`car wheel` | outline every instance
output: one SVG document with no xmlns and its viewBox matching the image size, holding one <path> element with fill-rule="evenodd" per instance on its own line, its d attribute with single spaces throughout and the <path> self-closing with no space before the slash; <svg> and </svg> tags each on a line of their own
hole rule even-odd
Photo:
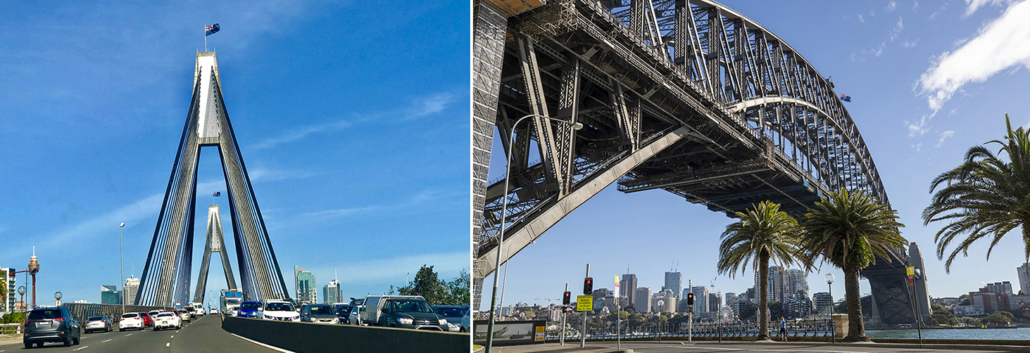
<svg viewBox="0 0 1030 353">
<path fill-rule="evenodd" d="M 74 345 L 79 345 L 80 343 L 80 338 L 76 338 L 72 340 Z"/>
<path fill-rule="evenodd" d="M 44 342 L 36 342 L 36 347 L 38 348 L 42 348 L 44 344 Z"/>
<path fill-rule="evenodd" d="M 125 330 L 123 328 L 119 328 L 119 332 L 123 332 Z"/>
<path fill-rule="evenodd" d="M 63 341 L 64 346 L 67 347 L 71 346 L 72 344 L 72 340 L 70 337 Z"/>
<path fill-rule="evenodd" d="M 158 327 L 156 325 L 153 329 L 153 331 L 158 331 L 161 329 Z"/>
<path fill-rule="evenodd" d="M 24 342 L 25 349 L 31 349 L 32 345 L 32 343 L 30 342 Z"/>
</svg>

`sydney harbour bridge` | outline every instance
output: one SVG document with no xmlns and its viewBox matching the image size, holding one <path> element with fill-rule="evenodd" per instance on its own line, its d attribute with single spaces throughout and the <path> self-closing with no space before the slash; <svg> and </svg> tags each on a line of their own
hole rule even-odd
<svg viewBox="0 0 1030 353">
<path fill-rule="evenodd" d="M 583 203 L 614 182 L 623 193 L 660 189 L 729 216 L 765 199 L 780 203 L 784 211 L 799 217 L 832 189 L 864 190 L 882 203 L 890 204 L 875 164 L 860 132 L 835 92 L 833 82 L 821 75 L 803 56 L 775 34 L 726 6 L 705 0 L 473 0 L 473 291 L 475 307 L 481 304 L 483 279 L 494 272 L 499 249 L 504 263 Z M 861 272 L 871 285 L 877 319 L 886 324 L 914 322 L 905 269 L 911 263 L 904 249 L 898 249 Z M 488 180 L 491 153 L 511 154 L 508 189 L 503 180 Z M 919 310 L 929 317 L 924 279 L 917 281 Z M 499 134 L 504 151 L 492 151 L 494 131 Z M 501 208 L 505 195 L 508 199 L 507 216 L 501 225 Z M 500 228 L 505 228 L 503 250 L 497 247 Z M 511 126 L 523 116 L 532 116 L 520 125 Z M 583 124 L 577 131 L 564 121 Z M 913 265 L 923 266 L 914 256 Z"/>
</svg>

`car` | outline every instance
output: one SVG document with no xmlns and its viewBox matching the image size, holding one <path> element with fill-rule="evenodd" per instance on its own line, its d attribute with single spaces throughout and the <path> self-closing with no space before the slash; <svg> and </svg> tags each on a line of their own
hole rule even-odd
<svg viewBox="0 0 1030 353">
<path fill-rule="evenodd" d="M 119 331 L 124 331 L 127 329 L 134 328 L 138 330 L 141 330 L 145 328 L 144 321 L 139 313 L 132 312 L 134 313 L 126 313 L 122 315 L 119 321 Z"/>
<path fill-rule="evenodd" d="M 237 311 L 237 317 L 252 318 L 261 318 L 260 313 L 263 309 L 263 303 L 259 301 L 246 301 L 241 303 Z"/>
<path fill-rule="evenodd" d="M 146 312 L 139 312 L 140 316 L 143 320 L 143 322 L 145 327 L 152 327 L 153 325 L 153 318 Z"/>
<path fill-rule="evenodd" d="M 266 300 L 261 312 L 262 316 L 261 317 L 266 320 L 285 321 L 299 321 L 300 315 L 294 307 L 292 303 L 280 300 Z"/>
<path fill-rule="evenodd" d="M 348 316 L 347 323 L 350 325 L 356 325 L 367 326 L 367 323 L 363 323 L 360 318 L 360 315 L 365 309 L 363 305 L 355 305 L 351 310 Z"/>
<path fill-rule="evenodd" d="M 335 312 L 338 319 L 338 324 L 349 324 L 349 317 L 351 312 L 354 308 L 354 306 L 347 304 L 335 304 L 333 307 Z"/>
<path fill-rule="evenodd" d="M 331 306 L 326 304 L 311 304 L 309 305 L 305 305 L 304 308 L 300 314 L 300 321 L 305 322 L 329 324 L 339 324 L 339 319 Z"/>
<path fill-rule="evenodd" d="M 79 345 L 81 337 L 81 328 L 79 322 L 75 320 L 67 309 L 63 307 L 46 307 L 34 309 L 30 312 L 25 322 L 25 329 L 23 339 L 24 346 L 27 350 L 34 344 L 38 347 L 43 347 L 45 342 L 61 342 L 66 346 Z"/>
<path fill-rule="evenodd" d="M 152 319 L 156 319 L 157 315 L 164 311 L 161 310 L 153 310 L 148 312 L 148 317 L 149 315 Z"/>
<path fill-rule="evenodd" d="M 470 309 L 470 305 L 436 305 L 432 307 L 436 312 L 438 314 L 442 316 L 447 320 L 449 327 L 449 331 L 458 332 L 468 332 L 467 329 L 461 326 L 462 317 L 466 316 Z"/>
<path fill-rule="evenodd" d="M 423 297 L 419 296 L 382 296 L 375 307 L 379 313 L 375 324 L 379 326 L 416 329 L 421 330 L 450 331 L 450 326 L 444 317 L 436 313 Z M 368 317 L 372 317 L 373 306 L 369 306 L 370 301 L 366 298 L 366 309 Z"/>
<path fill-rule="evenodd" d="M 194 307 L 190 306 L 187 306 L 183 308 L 190 316 L 190 320 L 197 318 L 197 315 L 196 310 Z"/>
<path fill-rule="evenodd" d="M 462 318 L 460 322 L 460 326 L 461 328 L 460 332 L 471 332 L 471 310 L 470 310 L 466 312 L 466 313 Z"/>
<path fill-rule="evenodd" d="M 101 331 L 108 332 L 112 330 L 112 326 L 110 320 L 105 316 L 94 316 L 89 318 L 83 328 L 87 334 L 91 333 L 95 331 Z"/>
<path fill-rule="evenodd" d="M 210 313 L 213 314 L 219 314 L 218 309 L 216 309 L 212 308 L 211 310 L 210 308 Z"/>
<path fill-rule="evenodd" d="M 181 316 L 177 312 L 171 311 L 161 311 L 154 319 L 155 323 L 153 328 L 155 332 L 166 328 L 176 329 L 180 329 L 182 325 Z"/>
<path fill-rule="evenodd" d="M 177 313 L 183 322 L 191 321 L 193 319 L 192 318 L 191 314 L 187 311 L 183 309 L 176 310 Z"/>
</svg>

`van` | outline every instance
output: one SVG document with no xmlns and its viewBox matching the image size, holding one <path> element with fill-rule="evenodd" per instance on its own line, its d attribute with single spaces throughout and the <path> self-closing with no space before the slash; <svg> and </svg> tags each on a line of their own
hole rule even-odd
<svg viewBox="0 0 1030 353">
<path fill-rule="evenodd" d="M 381 326 L 389 326 L 409 328 L 435 329 L 447 331 L 446 321 L 442 321 L 443 317 L 437 315 L 421 296 L 399 295 L 370 295 L 365 298 L 363 307 L 359 308 L 359 315 L 362 324 Z M 398 302 L 425 304 L 428 314 L 433 318 L 420 318 L 410 323 L 400 323 L 395 316 L 405 316 L 404 322 L 414 319 L 411 313 L 400 314 L 403 312 L 396 307 Z M 422 313 L 418 313 L 414 316 L 422 315 Z M 383 313 L 385 308 L 386 314 Z"/>
</svg>

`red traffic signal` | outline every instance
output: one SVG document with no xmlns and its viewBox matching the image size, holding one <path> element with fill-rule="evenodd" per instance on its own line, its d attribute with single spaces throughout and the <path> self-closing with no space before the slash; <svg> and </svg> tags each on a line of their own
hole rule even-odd
<svg viewBox="0 0 1030 353">
<path fill-rule="evenodd" d="M 694 303 L 694 294 L 692 293 L 688 293 L 687 296 L 687 304 L 689 305 L 693 305 Z"/>
<path fill-rule="evenodd" d="M 563 295 L 563 305 L 569 305 L 571 300 L 571 292 L 567 291 L 565 291 Z"/>
<path fill-rule="evenodd" d="M 584 295 L 591 295 L 593 290 L 593 282 L 592 277 L 585 277 L 584 284 Z"/>
</svg>

